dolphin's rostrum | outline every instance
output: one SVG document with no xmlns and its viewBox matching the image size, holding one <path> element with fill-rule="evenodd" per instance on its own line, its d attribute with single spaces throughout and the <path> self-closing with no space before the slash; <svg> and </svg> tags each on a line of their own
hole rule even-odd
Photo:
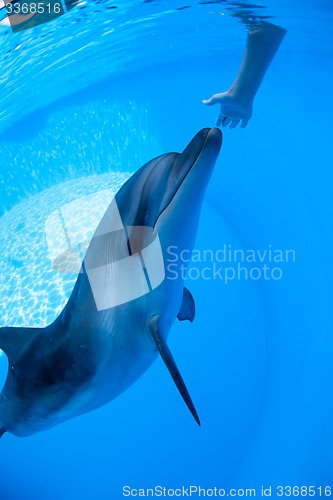
<svg viewBox="0 0 333 500">
<path fill-rule="evenodd" d="M 7 431 L 18 436 L 26 436 L 41 431 L 106 404 L 125 390 L 140 377 L 160 354 L 183 398 L 198 424 L 199 418 L 187 389 L 167 344 L 168 335 L 174 319 L 193 321 L 195 311 L 194 300 L 184 285 L 181 271 L 177 275 L 174 264 L 171 275 L 166 264 L 168 247 L 176 248 L 179 255 L 184 250 L 193 250 L 203 197 L 221 147 L 222 135 L 219 129 L 202 129 L 192 140 L 183 152 L 162 155 L 148 162 L 131 177 L 119 191 L 100 222 L 85 255 L 78 278 L 66 307 L 54 322 L 46 328 L 22 328 L 6 327 L 0 329 L 0 347 L 8 356 L 8 372 L 5 384 L 0 396 L 0 436 Z M 179 265 L 184 266 L 179 258 Z"/>
</svg>

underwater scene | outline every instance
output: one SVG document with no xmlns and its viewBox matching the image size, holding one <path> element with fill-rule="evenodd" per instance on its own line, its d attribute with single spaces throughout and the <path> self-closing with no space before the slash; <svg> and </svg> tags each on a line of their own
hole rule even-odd
<svg viewBox="0 0 333 500">
<path fill-rule="evenodd" d="M 331 142 L 333 107 L 333 3 L 329 0 L 265 0 L 261 2 L 221 0 L 0 0 L 0 387 L 0 500 L 116 500 L 124 498 L 333 497 L 333 286 L 332 249 L 333 183 Z"/>
</svg>

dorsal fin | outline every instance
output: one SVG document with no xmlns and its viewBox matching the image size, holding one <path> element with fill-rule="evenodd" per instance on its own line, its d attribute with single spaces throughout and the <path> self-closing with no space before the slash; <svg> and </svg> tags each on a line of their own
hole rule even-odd
<svg viewBox="0 0 333 500">
<path fill-rule="evenodd" d="M 0 347 L 6 354 L 10 362 L 13 363 L 35 339 L 40 333 L 44 329 L 36 328 L 5 327 L 0 329 Z"/>
<path fill-rule="evenodd" d="M 151 334 L 159 351 L 161 356 L 173 379 L 183 399 L 199 426 L 200 426 L 200 421 L 197 412 L 181 375 L 170 350 L 162 335 L 160 323 L 159 316 L 155 316 L 151 319 L 150 326 Z"/>
<path fill-rule="evenodd" d="M 195 303 L 192 295 L 190 291 L 185 287 L 184 287 L 183 291 L 183 295 L 181 307 L 177 317 L 179 321 L 190 320 L 188 321 L 193 322 L 195 315 Z"/>
</svg>

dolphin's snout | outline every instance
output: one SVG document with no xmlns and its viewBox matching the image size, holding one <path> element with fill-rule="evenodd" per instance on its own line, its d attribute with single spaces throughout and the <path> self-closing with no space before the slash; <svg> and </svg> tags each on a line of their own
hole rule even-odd
<svg viewBox="0 0 333 500">
<path fill-rule="evenodd" d="M 196 162 L 203 154 L 212 153 L 216 159 L 219 153 L 222 143 L 222 133 L 220 129 L 216 128 L 204 128 L 197 133 L 193 138 L 188 145 L 181 154 L 178 163 L 182 168 L 183 170 L 187 170 L 189 172 Z"/>
<path fill-rule="evenodd" d="M 216 146 L 220 149 L 222 144 L 222 133 L 220 129 L 215 127 L 213 128 L 207 128 L 202 130 L 204 133 L 205 131 L 205 143 L 208 141 L 212 141 L 216 142 Z"/>
</svg>

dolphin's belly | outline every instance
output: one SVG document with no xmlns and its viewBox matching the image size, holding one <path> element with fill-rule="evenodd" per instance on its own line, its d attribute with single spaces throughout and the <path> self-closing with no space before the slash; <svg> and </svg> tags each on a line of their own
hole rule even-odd
<svg viewBox="0 0 333 500">
<path fill-rule="evenodd" d="M 127 389 L 138 380 L 158 357 L 158 352 L 152 341 L 148 338 L 135 341 L 119 342 L 118 338 L 112 344 L 112 348 L 110 348 L 103 358 L 95 377 L 87 384 L 67 406 L 65 410 L 72 411 L 78 411 L 82 413 L 93 410 L 108 403 L 114 399 Z"/>
<path fill-rule="evenodd" d="M 36 371 L 32 374 L 33 386 L 29 384 L 29 379 L 22 380 L 16 379 L 10 384 L 15 390 L 10 401 L 3 402 L 2 415 L 6 421 L 2 422 L 12 434 L 24 436 L 48 429 L 67 420 L 98 408 L 110 402 L 132 385 L 151 365 L 157 357 L 157 350 L 148 334 L 144 334 L 140 328 L 122 328 L 118 321 L 118 327 L 108 333 L 94 325 L 94 330 L 86 334 L 90 341 L 76 346 L 73 354 L 73 344 L 62 345 L 60 349 L 50 353 L 47 362 L 47 369 L 39 373 L 42 363 L 36 363 Z M 62 361 L 67 358 L 67 365 L 57 363 L 60 354 Z M 25 396 L 29 392 L 30 402 Z"/>
<path fill-rule="evenodd" d="M 155 344 L 147 327 L 147 311 L 151 314 L 154 309 L 153 299 L 154 293 L 136 300 L 98 314 L 98 319 L 94 320 L 94 328 L 89 336 L 97 342 L 95 355 L 98 360 L 98 364 L 95 375 L 88 384 L 83 398 L 79 394 L 79 399 L 83 401 L 85 396 L 90 395 L 89 410 L 107 403 L 117 397 L 135 382 L 151 365 L 158 356 L 158 352 Z M 98 323 L 99 331 L 95 330 Z"/>
</svg>

